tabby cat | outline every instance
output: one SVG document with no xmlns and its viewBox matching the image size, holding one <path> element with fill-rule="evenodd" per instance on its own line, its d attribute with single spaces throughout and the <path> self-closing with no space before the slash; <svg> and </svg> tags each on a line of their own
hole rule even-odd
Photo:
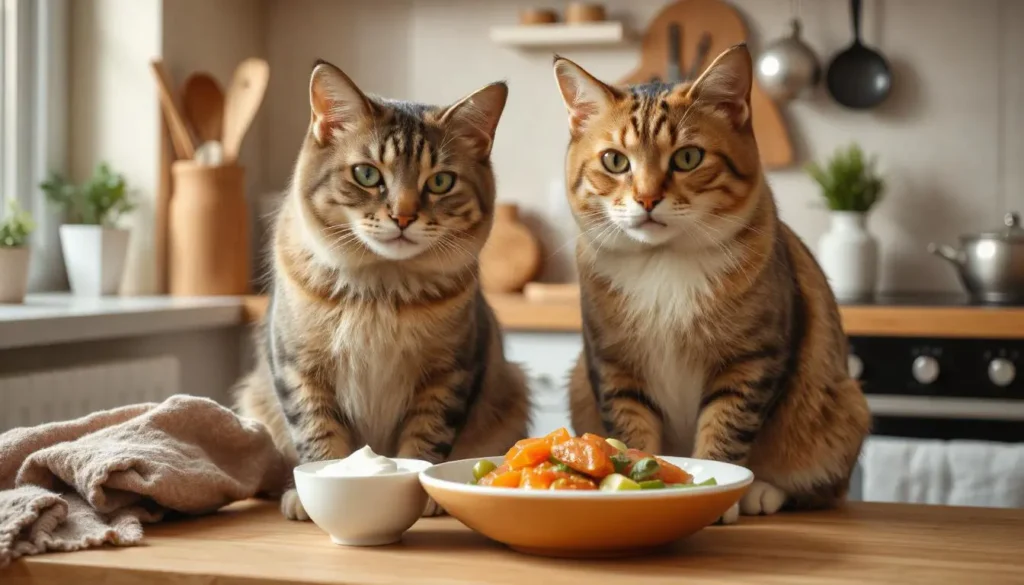
<svg viewBox="0 0 1024 585">
<path fill-rule="evenodd" d="M 871 422 L 866 401 L 857 383 L 848 376 L 846 341 L 830 287 L 808 249 L 781 219 L 762 171 L 751 122 L 752 63 L 746 45 L 736 45 L 719 56 L 695 82 L 671 85 L 652 83 L 627 87 L 607 86 L 570 61 L 556 56 L 553 71 L 569 113 L 570 139 L 566 163 L 567 196 L 582 233 L 577 244 L 585 344 L 570 380 L 572 421 L 576 432 L 604 432 L 646 451 L 713 459 L 751 467 L 757 481 L 721 521 L 734 522 L 740 514 L 772 514 L 784 506 L 798 508 L 832 506 L 846 497 L 851 471 Z"/>
<path fill-rule="evenodd" d="M 235 388 L 240 412 L 266 423 L 281 451 L 292 461 L 305 462 L 345 457 L 365 443 L 382 455 L 430 460 L 476 457 L 503 452 L 528 431 L 529 408 L 526 381 L 519 368 L 505 361 L 498 324 L 479 290 L 478 256 L 491 228 L 496 193 L 489 152 L 508 95 L 505 83 L 490 84 L 449 107 L 434 107 L 366 96 L 338 67 L 318 61 L 310 83 L 311 122 L 299 154 L 290 188 L 279 212 L 272 241 L 273 267 L 272 300 L 259 333 L 257 367 Z M 290 519 L 308 518 L 293 489 L 282 496 L 282 512 Z M 432 503 L 424 513 L 439 512 Z"/>
</svg>

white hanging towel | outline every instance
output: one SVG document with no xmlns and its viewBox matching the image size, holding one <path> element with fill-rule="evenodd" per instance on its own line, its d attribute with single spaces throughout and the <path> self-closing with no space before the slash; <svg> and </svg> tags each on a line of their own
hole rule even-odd
<svg viewBox="0 0 1024 585">
<path fill-rule="evenodd" d="M 868 501 L 1010 508 L 1024 508 L 1024 444 L 1003 443 L 979 441 L 949 441 L 872 436 L 865 443 L 860 462 L 863 473 L 863 500 Z"/>
</svg>

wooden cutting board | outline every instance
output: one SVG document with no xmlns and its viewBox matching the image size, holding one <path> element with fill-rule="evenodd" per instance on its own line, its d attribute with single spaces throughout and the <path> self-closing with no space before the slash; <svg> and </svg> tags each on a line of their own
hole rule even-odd
<svg viewBox="0 0 1024 585">
<path fill-rule="evenodd" d="M 706 58 L 700 67 L 700 72 L 721 53 L 733 45 L 747 41 L 748 32 L 741 16 L 731 4 L 720 0 L 680 0 L 666 6 L 650 23 L 642 39 L 642 53 L 640 66 L 621 82 L 626 84 L 644 83 L 654 77 L 665 78 L 668 59 L 668 29 L 670 24 L 679 24 L 681 31 L 680 37 L 682 70 L 686 73 L 692 65 L 702 33 L 710 34 L 710 45 Z M 785 122 L 777 106 L 760 87 L 755 78 L 752 90 L 751 102 L 754 130 L 764 167 L 768 169 L 786 168 L 794 164 L 794 153 Z"/>
</svg>

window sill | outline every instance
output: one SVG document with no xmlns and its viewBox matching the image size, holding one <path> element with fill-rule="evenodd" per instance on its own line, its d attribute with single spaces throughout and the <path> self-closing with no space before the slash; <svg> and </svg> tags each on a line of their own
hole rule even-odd
<svg viewBox="0 0 1024 585">
<path fill-rule="evenodd" d="M 171 333 L 193 330 L 241 326 L 243 322 L 243 297 L 171 297 L 167 296 L 82 298 L 66 293 L 29 294 L 23 305 L 0 304 L 0 350 L 13 348 Z"/>
</svg>

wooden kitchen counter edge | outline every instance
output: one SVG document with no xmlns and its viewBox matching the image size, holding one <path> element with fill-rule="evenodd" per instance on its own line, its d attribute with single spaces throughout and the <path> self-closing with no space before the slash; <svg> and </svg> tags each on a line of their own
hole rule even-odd
<svg viewBox="0 0 1024 585">
<path fill-rule="evenodd" d="M 1024 338 L 1024 307 L 918 306 L 873 306 L 845 305 L 840 308 L 845 331 L 852 336 L 983 338 Z M 563 301 L 555 302 L 530 301 L 518 294 L 487 294 L 488 299 L 504 329 L 508 331 L 559 332 L 580 332 L 581 316 L 578 302 Z M 267 298 L 262 296 L 250 296 L 245 299 L 245 318 L 249 323 L 260 319 L 266 310 Z"/>
<path fill-rule="evenodd" d="M 516 585 L 524 583 L 581 583 L 607 585 L 635 582 L 656 585 L 687 583 L 726 585 L 773 583 L 810 583 L 830 585 L 873 583 L 948 585 L 963 583 L 1019 584 L 1024 565 L 1019 546 L 1024 537 L 1024 511 L 1011 509 L 948 507 L 854 502 L 839 510 L 741 518 L 736 526 L 713 526 L 678 543 L 662 554 L 636 558 L 584 561 L 546 559 L 515 553 L 473 532 L 450 517 L 421 519 L 398 545 L 354 549 L 336 546 L 313 523 L 285 521 L 274 502 L 246 501 L 208 517 L 146 526 L 143 546 L 47 554 L 20 559 L 0 571 L 0 581 L 6 585 L 100 583 L 111 585 L 161 584 L 166 585 L 282 585 L 286 584 L 409 585 L 423 582 Z"/>
</svg>

